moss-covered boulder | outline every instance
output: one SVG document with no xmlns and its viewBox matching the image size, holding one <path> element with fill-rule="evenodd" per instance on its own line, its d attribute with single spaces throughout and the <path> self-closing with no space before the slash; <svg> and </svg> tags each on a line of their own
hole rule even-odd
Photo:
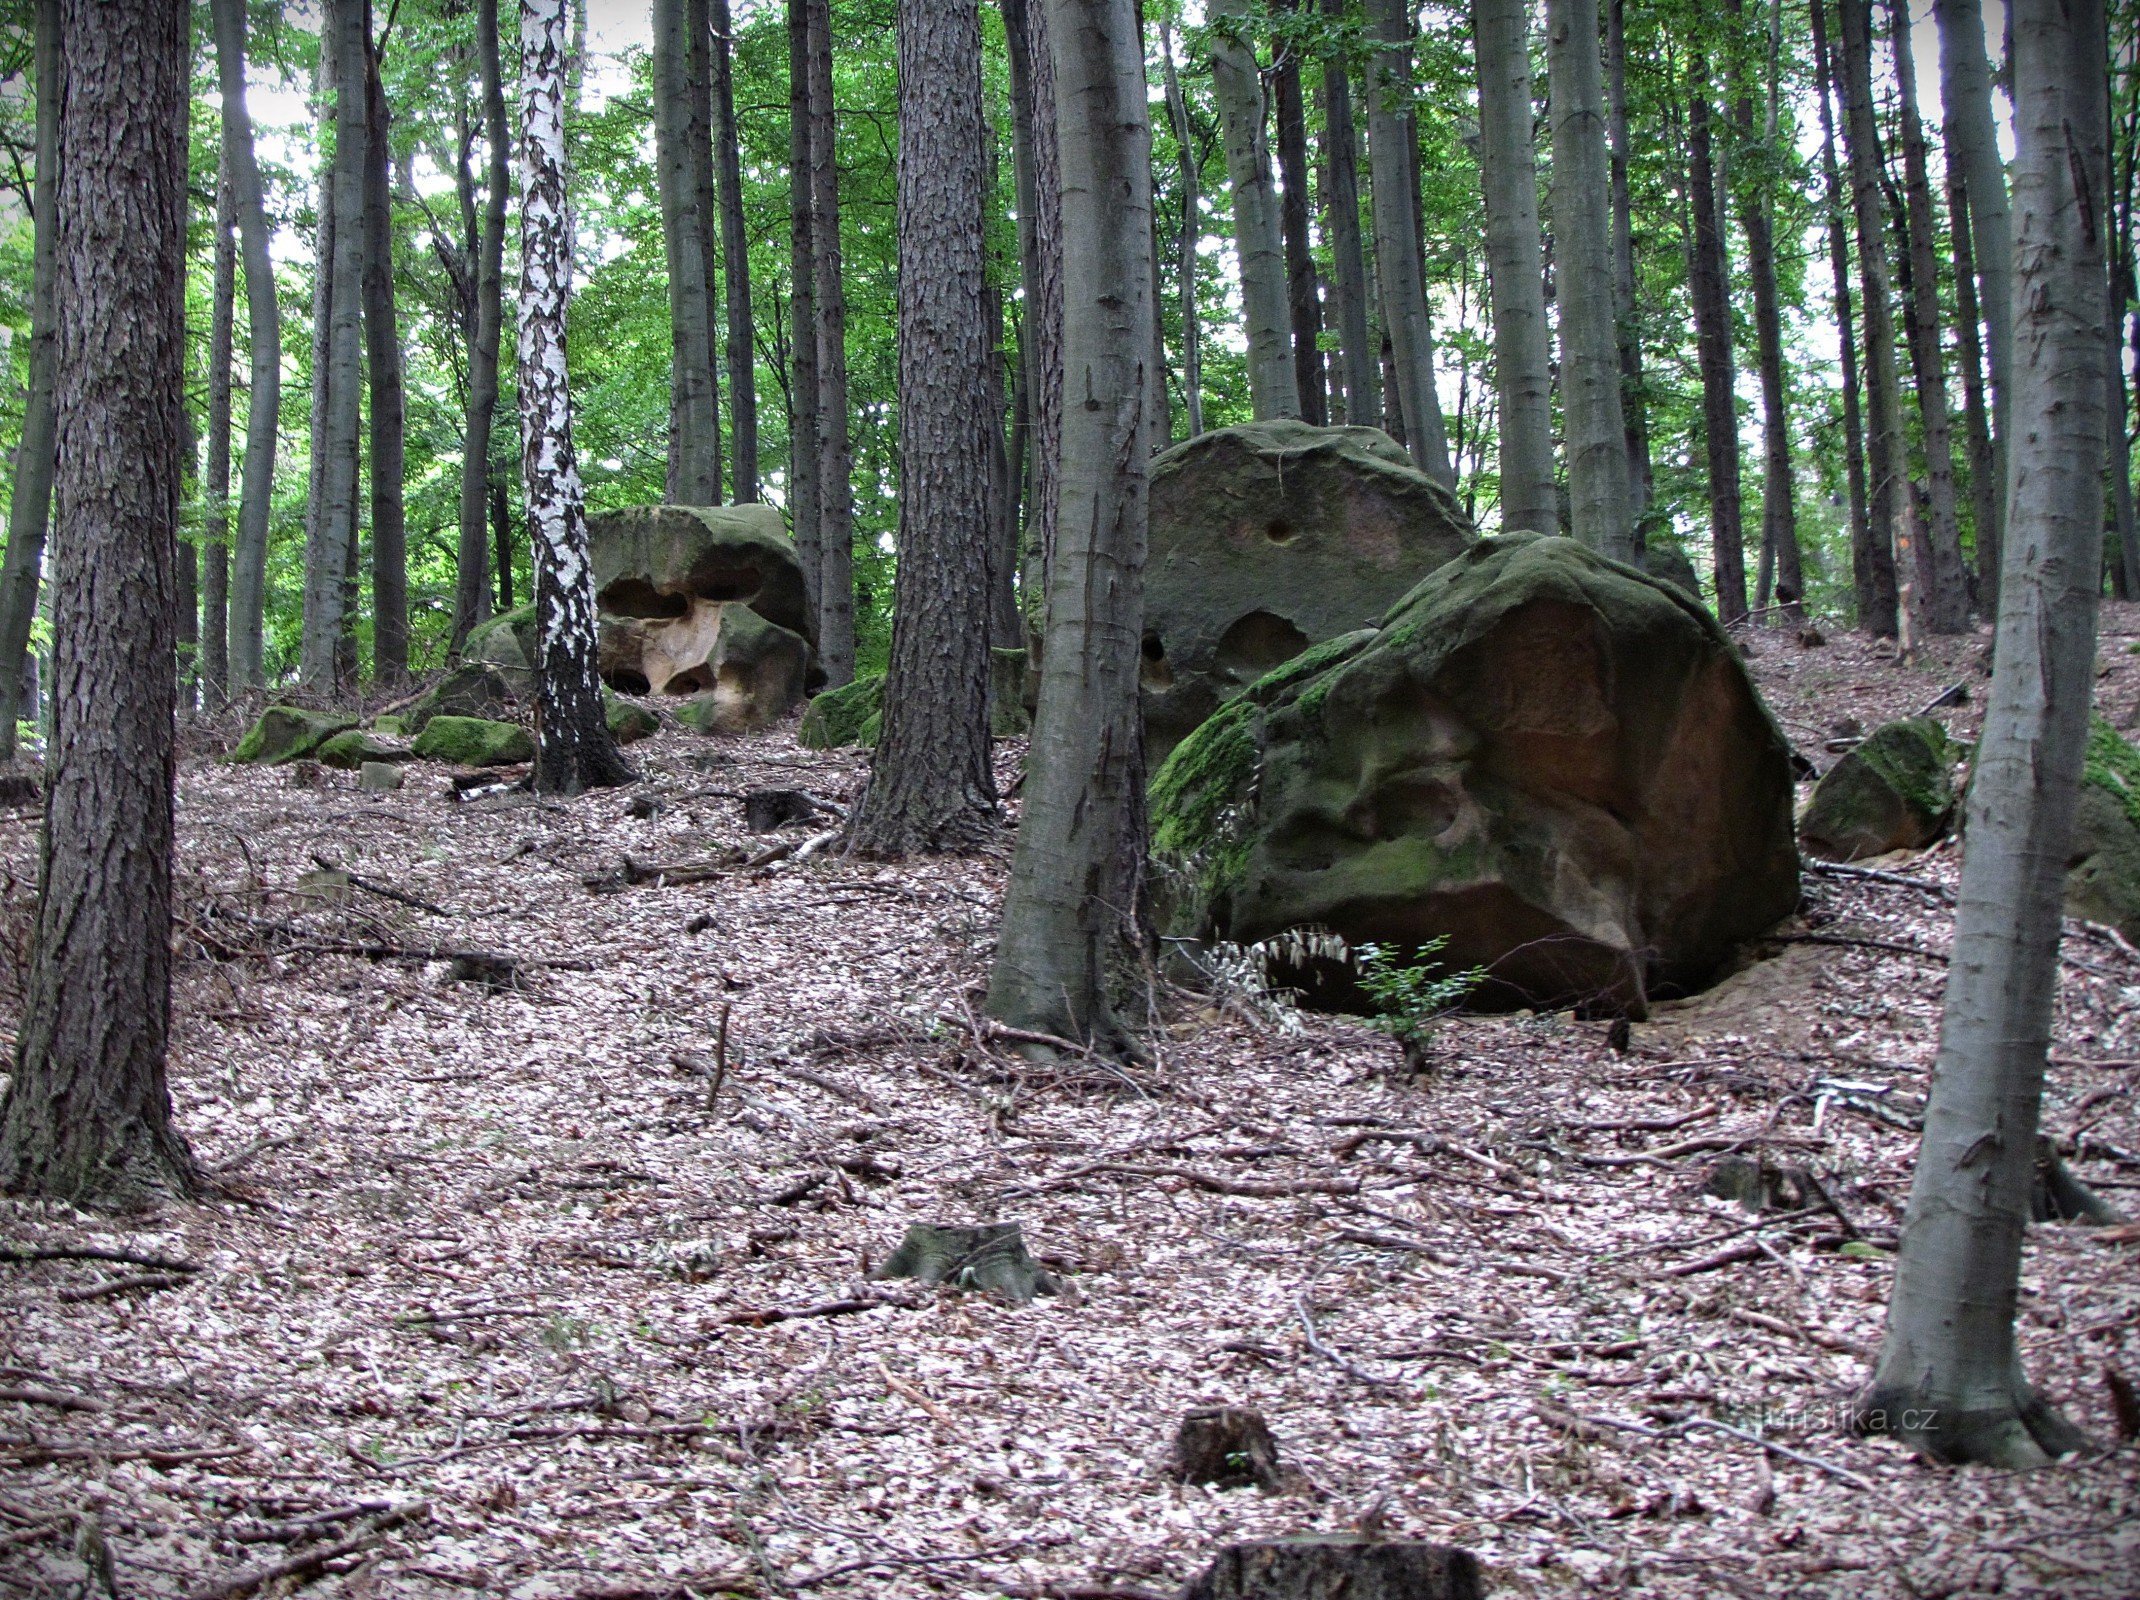
<svg viewBox="0 0 2140 1600">
<path fill-rule="evenodd" d="M 653 735 L 659 729 L 659 720 L 653 712 L 644 706 L 618 695 L 605 686 L 603 693 L 606 726 L 614 739 L 620 744 L 629 744 Z"/>
<path fill-rule="evenodd" d="M 534 760 L 535 748 L 531 735 L 520 724 L 470 717 L 439 715 L 430 719 L 415 741 L 412 753 L 421 758 L 472 767 L 513 764 Z"/>
<path fill-rule="evenodd" d="M 321 745 L 335 735 L 358 726 L 358 718 L 351 714 L 278 705 L 267 707 L 230 754 L 233 761 L 245 763 L 280 764 L 313 757 Z"/>
<path fill-rule="evenodd" d="M 738 734 L 770 726 L 802 703 L 811 665 L 811 650 L 804 636 L 771 622 L 740 603 L 701 606 L 683 625 L 667 628 L 665 639 L 649 639 L 641 619 L 601 617 L 599 665 L 605 681 L 624 692 L 682 694 L 690 696 L 674 713 L 685 725 L 707 733 Z"/>
<path fill-rule="evenodd" d="M 514 701 L 514 692 L 504 673 L 492 664 L 476 661 L 465 661 L 442 676 L 403 714 L 405 726 L 413 734 L 421 734 L 432 719 L 441 716 L 498 720 L 508 713 Z"/>
<path fill-rule="evenodd" d="M 1837 761 L 1815 787 L 1797 827 L 1801 844 L 1809 854 L 1836 861 L 1857 860 L 1900 849 L 1921 849 L 1942 837 L 1953 823 L 1957 797 L 1952 774 L 1960 753 L 1936 719 L 1921 716 L 1883 724 Z"/>
<path fill-rule="evenodd" d="M 1313 645 L 1372 623 L 1424 576 L 1471 545 L 1476 533 L 1451 493 L 1411 466 L 1404 450 L 1379 430 L 1360 427 L 1318 428 L 1296 421 L 1274 420 L 1207 432 L 1159 455 L 1153 462 L 1142 671 L 1148 754 L 1155 761 L 1249 683 Z"/>
<path fill-rule="evenodd" d="M 2140 941 L 2140 751 L 2121 737 L 2107 720 L 2097 715 L 2092 722 L 2066 886 L 2066 908 L 2073 915 L 2114 927 L 2129 940 Z"/>
<path fill-rule="evenodd" d="M 1692 560 L 1683 548 L 1673 543 L 1660 541 L 1646 546 L 1638 563 L 1645 572 L 1661 581 L 1672 584 L 1697 602 L 1702 598 L 1699 576 Z"/>
<path fill-rule="evenodd" d="M 1196 730 L 1154 775 L 1150 804 L 1163 932 L 1252 943 L 1290 932 L 1323 932 L 1406 951 L 1446 938 L 1441 965 L 1486 970 L 1483 1004 L 1595 1004 L 1640 1015 L 1648 999 L 1704 985 L 1738 944 L 1791 912 L 1799 895 L 1788 746 L 1715 619 L 1680 591 L 1565 539 L 1516 534 L 1480 542 L 1418 584 L 1377 627 L 1336 638 L 1267 675 Z M 1312 996 L 1339 1004 L 1358 1000 L 1343 953 L 1313 938 L 1291 941 L 1290 973 Z"/>
<path fill-rule="evenodd" d="M 537 654 L 535 609 L 532 602 L 484 621 L 471 630 L 463 644 L 462 660 L 493 667 L 516 695 L 531 693 Z"/>
<path fill-rule="evenodd" d="M 370 731 L 379 737 L 386 739 L 399 739 L 409 736 L 412 732 L 405 717 L 397 714 L 383 714 L 373 719 Z"/>
<path fill-rule="evenodd" d="M 768 620 L 807 637 L 813 624 L 802 567 L 778 509 L 760 504 L 721 507 L 641 506 L 602 513 L 589 517 L 589 546 L 599 609 L 608 614 L 656 619 L 682 617 L 694 602 L 743 603 Z"/>
<path fill-rule="evenodd" d="M 353 728 L 333 735 L 318 746 L 313 757 L 323 765 L 345 771 L 356 771 L 368 762 L 389 762 L 407 759 L 412 753 L 409 746 L 385 740 L 370 732 Z"/>
<path fill-rule="evenodd" d="M 881 723 L 884 673 L 867 673 L 846 685 L 821 692 L 811 700 L 798 729 L 798 742 L 807 748 L 832 749 L 873 742 Z"/>
</svg>

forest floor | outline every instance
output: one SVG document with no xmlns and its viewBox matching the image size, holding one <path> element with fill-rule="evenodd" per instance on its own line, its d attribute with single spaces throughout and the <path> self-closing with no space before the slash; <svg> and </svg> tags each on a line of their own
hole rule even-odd
<svg viewBox="0 0 2140 1600">
<path fill-rule="evenodd" d="M 1168 1596 L 1228 1539 L 1370 1526 L 1475 1550 L 1495 1595 L 2140 1595 L 2140 1447 L 2118 1440 L 2105 1369 L 2140 1378 L 2140 1241 L 2132 1231 L 2049 1223 L 2030 1230 L 2020 1328 L 2029 1373 L 2102 1448 L 2033 1475 L 1934 1469 L 1838 1426 L 1876 1348 L 1935 1031 L 1956 861 L 1949 849 L 1883 865 L 1907 883 L 1808 873 L 1803 914 L 1738 977 L 1635 1028 L 1627 1054 L 1566 1015 L 1451 1019 L 1417 1080 L 1382 1034 L 1329 1016 L 1273 1020 L 1177 998 L 1150 1069 L 1023 1065 L 973 1030 L 1008 853 L 882 866 L 819 852 L 755 866 L 737 795 L 767 785 L 850 799 L 862 758 L 804 751 L 788 731 L 723 743 L 671 731 L 633 749 L 646 783 L 557 803 L 502 795 L 455 804 L 443 769 L 415 767 L 401 793 L 362 796 L 346 776 L 226 767 L 201 748 L 180 773 L 182 941 L 173 1076 L 179 1118 L 218 1191 L 127 1222 L 0 1200 L 6 1247 L 110 1249 L 119 1259 L 0 1260 L 0 1596 L 74 1596 L 104 1558 L 123 1596 L 880 1596 Z M 2140 1213 L 2140 962 L 2109 941 L 2068 937 L 2045 1119 L 2105 1198 Z M 1974 732 L 1984 639 L 1953 640 L 1906 668 L 1849 635 L 1812 648 L 1764 634 L 1752 663 L 1787 730 L 1816 762 L 1836 721 L 1915 711 L 1958 680 L 1972 699 L 1942 715 Z M 1063 1291 L 1027 1306 L 866 1277 L 913 1221 L 1017 1220 Z M 1181 1415 L 1223 1401 L 1267 1416 L 1288 1474 L 1276 1492 L 1179 1487 L 1161 1469 Z M 1757 1215 L 1702 1191 L 1711 1164 L 1733 1150 L 1811 1167 L 1835 1202 Z M 0 1035 L 12 1025 L 36 846 L 35 813 L 0 814 Z M 2100 704 L 2125 726 L 2140 713 L 2140 607 L 2106 611 Z M 510 955 L 518 981 L 490 987 L 422 954 L 456 947 Z M 724 868 L 697 883 L 615 882 L 625 860 Z M 312 880 L 324 861 L 365 881 Z"/>
</svg>

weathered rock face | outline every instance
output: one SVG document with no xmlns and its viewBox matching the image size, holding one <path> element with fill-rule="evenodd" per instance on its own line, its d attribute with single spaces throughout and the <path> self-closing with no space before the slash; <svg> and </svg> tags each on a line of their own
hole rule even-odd
<svg viewBox="0 0 2140 1600">
<path fill-rule="evenodd" d="M 1476 533 L 1451 494 L 1411 466 L 1403 449 L 1378 430 L 1362 427 L 1316 428 L 1296 421 L 1276 420 L 1208 432 L 1162 453 L 1153 463 L 1142 671 L 1148 754 L 1155 762 L 1213 712 L 1259 677 L 1313 645 L 1371 624 L 1419 580 L 1471 544 Z"/>
<path fill-rule="evenodd" d="M 349 713 L 311 710 L 287 706 L 269 706 L 232 751 L 231 760 L 244 763 L 281 764 L 312 756 L 322 744 L 337 734 L 357 727 L 358 719 Z"/>
<path fill-rule="evenodd" d="M 802 702 L 811 666 L 811 650 L 802 635 L 768 621 L 742 603 L 698 604 L 688 616 L 668 623 L 602 617 L 599 669 L 606 682 L 623 691 L 689 695 L 675 713 L 683 724 L 708 734 L 740 734 L 770 725 Z"/>
<path fill-rule="evenodd" d="M 1736 945 L 1791 912 L 1799 894 L 1788 747 L 1718 624 L 1684 594 L 1563 539 L 1518 534 L 1480 542 L 1422 582 L 1375 628 L 1330 641 L 1261 680 L 1185 740 L 1154 779 L 1150 801 L 1164 932 L 1253 943 L 1290 930 L 1319 930 L 1410 950 L 1446 935 L 1442 966 L 1486 969 L 1481 1004 L 1591 1004 L 1641 1015 L 1649 998 L 1700 987 Z M 1301 940 L 1296 975 L 1314 998 L 1356 1003 L 1349 967 Z"/>
<path fill-rule="evenodd" d="M 881 730 L 886 673 L 872 672 L 859 677 L 847 685 L 815 695 L 799 726 L 797 741 L 807 748 L 829 749 L 855 745 L 874 746 Z M 1022 649 L 991 649 L 990 708 L 992 738 L 1017 737 L 1031 732 L 1031 720 L 1024 702 L 1028 657 Z"/>
<path fill-rule="evenodd" d="M 2066 908 L 2075 916 L 2114 927 L 2129 940 L 2140 941 L 2140 752 L 2120 737 L 2107 720 L 2097 716 L 2092 725 L 2066 886 Z"/>
<path fill-rule="evenodd" d="M 1937 721 L 1927 716 L 1883 724 L 1841 757 L 1815 787 L 1799 825 L 1799 839 L 1807 852 L 1825 859 L 1844 861 L 1863 859 L 1897 849 L 1921 849 L 1946 834 L 1957 804 L 1952 772 L 1959 753 Z"/>
<path fill-rule="evenodd" d="M 432 718 L 412 745 L 412 753 L 419 758 L 472 767 L 514 764 L 533 760 L 536 752 L 532 736 L 519 724 L 443 714 Z"/>
<path fill-rule="evenodd" d="M 432 686 L 406 713 L 403 722 L 410 734 L 418 733 L 437 715 L 493 719 L 508 715 L 515 695 L 505 673 L 497 666 L 482 660 L 471 660 L 453 669 Z M 528 608 L 529 622 L 532 627 L 532 608 Z"/>
</svg>

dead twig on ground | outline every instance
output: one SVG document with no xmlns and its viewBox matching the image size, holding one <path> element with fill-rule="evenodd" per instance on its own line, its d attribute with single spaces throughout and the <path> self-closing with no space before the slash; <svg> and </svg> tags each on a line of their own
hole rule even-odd
<svg viewBox="0 0 2140 1600">
<path fill-rule="evenodd" d="M 178 1287 L 189 1281 L 186 1275 L 168 1272 L 146 1272 L 124 1275 L 94 1284 L 60 1289 L 56 1297 L 63 1302 L 81 1303 L 133 1292 L 152 1292 Z"/>
<path fill-rule="evenodd" d="M 102 1246 L 82 1245 L 34 1246 L 0 1243 L 0 1261 L 23 1263 L 63 1260 L 88 1260 L 134 1265 L 159 1271 L 193 1274 L 204 1270 L 199 1264 L 175 1258 Z"/>
<path fill-rule="evenodd" d="M 365 1519 L 346 1539 L 261 1567 L 248 1569 L 189 1592 L 186 1600 L 234 1600 L 276 1581 L 313 1576 L 332 1562 L 368 1549 L 395 1526 L 429 1517 L 429 1502 L 418 1502 Z"/>
<path fill-rule="evenodd" d="M 341 875 L 351 887 L 408 907 L 441 917 L 452 917 L 458 914 L 419 896 L 413 895 L 359 875 L 315 852 L 310 857 L 321 870 Z"/>
</svg>

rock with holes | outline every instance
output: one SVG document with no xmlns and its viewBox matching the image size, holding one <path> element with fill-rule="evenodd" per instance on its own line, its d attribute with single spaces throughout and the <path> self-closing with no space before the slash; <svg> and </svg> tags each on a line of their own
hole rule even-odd
<svg viewBox="0 0 2140 1600">
<path fill-rule="evenodd" d="M 688 696 L 673 712 L 682 725 L 708 735 L 744 734 L 770 725 L 802 703 L 812 655 L 803 635 L 769 621 L 739 602 L 697 608 L 685 618 L 670 624 L 604 615 L 600 620 L 599 670 L 606 681 L 620 688 L 646 682 L 654 693 Z"/>
<path fill-rule="evenodd" d="M 1424 576 L 1469 546 L 1475 533 L 1453 495 L 1411 466 L 1404 450 L 1379 430 L 1361 427 L 1317 428 L 1297 421 L 1273 420 L 1207 432 L 1157 456 L 1152 467 L 1142 675 L 1148 752 L 1154 762 L 1248 684 L 1312 646 L 1372 623 Z"/>
<path fill-rule="evenodd" d="M 643 625 L 634 633 L 647 653 L 639 684 L 611 681 L 626 692 L 688 693 L 711 686 L 706 682 L 678 683 L 692 676 L 718 631 L 718 619 L 730 606 L 742 608 L 809 641 L 812 622 L 802 567 L 778 511 L 768 506 L 691 507 L 656 504 L 602 513 L 589 518 L 589 545 L 598 609 L 608 619 L 630 619 Z M 620 662 L 605 670 L 627 672 Z"/>
<path fill-rule="evenodd" d="M 1792 912 L 1799 895 L 1788 746 L 1716 620 L 1682 592 L 1565 539 L 1516 534 L 1482 541 L 1420 583 L 1374 628 L 1328 642 L 1256 683 L 1181 743 L 1152 781 L 1151 819 L 1164 933 L 1250 944 L 1297 932 L 1283 976 L 1320 1002 L 1358 1008 L 1362 993 L 1336 939 L 1409 951 L 1446 938 L 1436 962 L 1452 970 L 1486 969 L 1479 1004 L 1571 1005 L 1642 1016 L 1649 999 L 1705 985 L 1737 945 Z"/>
</svg>

